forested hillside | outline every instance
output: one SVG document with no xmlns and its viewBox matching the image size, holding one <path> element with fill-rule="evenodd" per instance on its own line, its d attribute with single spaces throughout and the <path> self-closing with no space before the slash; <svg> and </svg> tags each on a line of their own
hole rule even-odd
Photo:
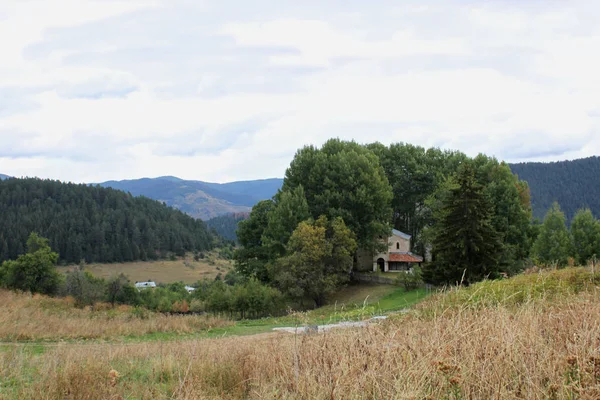
<svg viewBox="0 0 600 400">
<path fill-rule="evenodd" d="M 206 223 L 209 228 L 214 229 L 217 234 L 225 239 L 233 241 L 237 241 L 237 237 L 236 233 L 238 226 L 239 222 L 248 218 L 249 213 L 234 213 L 230 214 L 227 214 L 210 219 Z"/>
<path fill-rule="evenodd" d="M 118 262 L 151 259 L 167 256 L 170 252 L 180 255 L 187 251 L 211 249 L 215 240 L 204 223 L 156 201 L 143 197 L 136 197 L 114 189 L 48 180 L 32 179 L 9 179 L 0 181 L 0 260 L 14 259 L 20 254 L 24 253 L 26 241 L 31 232 L 36 232 L 48 239 L 53 250 L 59 252 L 61 262 L 76 263 L 83 259 L 88 262 Z"/>
<path fill-rule="evenodd" d="M 515 164 L 510 165 L 511 169 L 519 178 L 528 182 L 531 190 L 533 213 L 536 218 L 542 219 L 554 201 L 558 202 L 568 221 L 572 219 L 579 208 L 589 207 L 595 216 L 600 216 L 600 157 L 591 157 L 577 160 L 546 163 L 536 163 L 532 162 Z"/>
</svg>

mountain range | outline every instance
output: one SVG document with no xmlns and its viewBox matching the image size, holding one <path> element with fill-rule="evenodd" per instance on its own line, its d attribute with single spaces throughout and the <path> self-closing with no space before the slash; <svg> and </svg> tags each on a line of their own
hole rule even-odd
<svg viewBox="0 0 600 400">
<path fill-rule="evenodd" d="M 0 174 L 0 180 L 2 180 L 10 178 L 10 176 L 2 174 Z"/>
<path fill-rule="evenodd" d="M 143 196 L 163 202 L 196 218 L 207 220 L 224 214 L 249 212 L 254 204 L 262 200 L 271 198 L 282 185 L 283 179 L 269 179 L 249 181 L 241 181 L 221 184 L 190 180 L 185 180 L 170 176 L 163 177 L 104 182 L 99 185 L 129 192 L 135 196 Z"/>
<path fill-rule="evenodd" d="M 253 205 L 262 200 L 271 198 L 281 187 L 283 180 L 278 178 L 248 181 L 241 181 L 221 184 L 192 180 L 185 180 L 170 176 L 164 177 L 102 182 L 98 185 L 130 192 L 134 196 L 143 196 L 163 202 L 196 218 L 206 220 L 228 214 L 235 214 L 233 219 L 237 220 L 250 211 Z M 534 217 L 541 220 L 554 201 L 558 202 L 569 220 L 573 217 L 577 210 L 583 207 L 589 207 L 596 216 L 600 218 L 600 157 L 591 157 L 577 160 L 545 163 L 533 162 L 510 164 L 511 170 L 528 183 L 531 189 L 532 204 Z M 229 224 L 219 220 L 217 226 L 223 226 Z M 0 180 L 10 176 L 0 174 Z"/>
</svg>

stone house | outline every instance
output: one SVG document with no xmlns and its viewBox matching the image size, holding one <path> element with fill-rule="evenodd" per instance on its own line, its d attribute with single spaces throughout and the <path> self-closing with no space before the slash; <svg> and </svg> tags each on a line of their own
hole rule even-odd
<svg viewBox="0 0 600 400">
<path fill-rule="evenodd" d="M 410 244 L 411 236 L 397 230 L 393 229 L 387 240 L 387 248 L 385 252 L 374 254 L 364 250 L 360 250 L 357 254 L 357 269 L 361 271 L 371 270 L 375 272 L 379 271 L 384 272 L 410 272 L 413 266 L 418 265 L 420 266 L 423 261 L 423 257 L 414 254 L 410 252 Z"/>
</svg>

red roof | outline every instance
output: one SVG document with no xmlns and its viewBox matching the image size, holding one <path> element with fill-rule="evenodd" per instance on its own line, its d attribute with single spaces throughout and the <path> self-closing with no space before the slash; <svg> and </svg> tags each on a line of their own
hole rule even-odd
<svg viewBox="0 0 600 400">
<path fill-rule="evenodd" d="M 390 253 L 389 256 L 389 261 L 392 262 L 400 262 L 415 263 L 419 263 L 423 261 L 424 260 L 420 257 L 416 256 L 412 254 L 402 253 Z"/>
</svg>

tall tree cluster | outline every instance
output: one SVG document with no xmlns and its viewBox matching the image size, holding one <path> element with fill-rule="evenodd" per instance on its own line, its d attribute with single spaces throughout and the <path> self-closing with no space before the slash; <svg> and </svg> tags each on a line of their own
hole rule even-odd
<svg viewBox="0 0 600 400">
<path fill-rule="evenodd" d="M 385 146 L 379 143 L 364 145 L 332 139 L 319 148 L 308 146 L 298 151 L 286 173 L 282 189 L 272 200 L 259 203 L 251 212 L 248 220 L 239 223 L 238 236 L 242 248 L 236 253 L 236 265 L 240 273 L 275 285 L 294 296 L 310 296 L 318 303 L 324 299 L 316 294 L 309 294 L 308 281 L 322 295 L 343 283 L 349 272 L 343 269 L 331 269 L 331 260 L 323 256 L 329 237 L 324 237 L 321 218 L 342 222 L 348 229 L 347 238 L 354 238 L 357 246 L 369 250 L 376 250 L 381 238 L 388 237 L 392 227 L 412 235 L 411 249 L 418 254 L 432 253 L 434 261 L 424 270 L 424 278 L 433 283 L 451 283 L 463 278 L 471 282 L 505 273 L 511 274 L 523 269 L 523 260 L 528 257 L 535 233 L 531 226 L 531 210 L 529 186 L 512 173 L 508 165 L 483 155 L 471 158 L 460 152 L 429 149 L 402 143 Z M 310 243 L 308 236 L 320 244 Z"/>
<path fill-rule="evenodd" d="M 8 179 L 0 182 L 0 261 L 14 259 L 25 252 L 26 241 L 31 231 L 49 239 L 49 244 L 59 255 L 61 263 L 98 262 L 119 262 L 154 259 L 165 256 L 169 252 L 182 255 L 187 251 L 203 251 L 212 248 L 216 239 L 208 230 L 202 221 L 198 221 L 159 202 L 142 197 L 138 197 L 113 189 L 48 180 L 32 179 Z"/>
<path fill-rule="evenodd" d="M 556 201 L 548 211 L 542 224 L 539 228 L 539 233 L 532 249 L 532 255 L 535 261 L 541 264 L 562 267 L 568 265 L 570 260 L 575 264 L 586 265 L 600 256 L 600 221 L 595 218 L 591 210 L 586 208 L 578 210 L 571 221 L 570 230 L 567 226 L 567 218 Z"/>
<path fill-rule="evenodd" d="M 392 191 L 377 155 L 367 148 L 356 143 L 332 139 L 319 148 L 308 146 L 298 151 L 286 173 L 281 191 L 270 201 L 262 201 L 254 207 L 248 219 L 239 223 L 238 239 L 242 247 L 235 254 L 237 270 L 243 275 L 256 278 L 280 288 L 289 296 L 300 299 L 308 297 L 320 305 L 326 296 L 349 279 L 357 246 L 375 249 L 378 236 L 388 235 L 390 227 Z"/>
</svg>

